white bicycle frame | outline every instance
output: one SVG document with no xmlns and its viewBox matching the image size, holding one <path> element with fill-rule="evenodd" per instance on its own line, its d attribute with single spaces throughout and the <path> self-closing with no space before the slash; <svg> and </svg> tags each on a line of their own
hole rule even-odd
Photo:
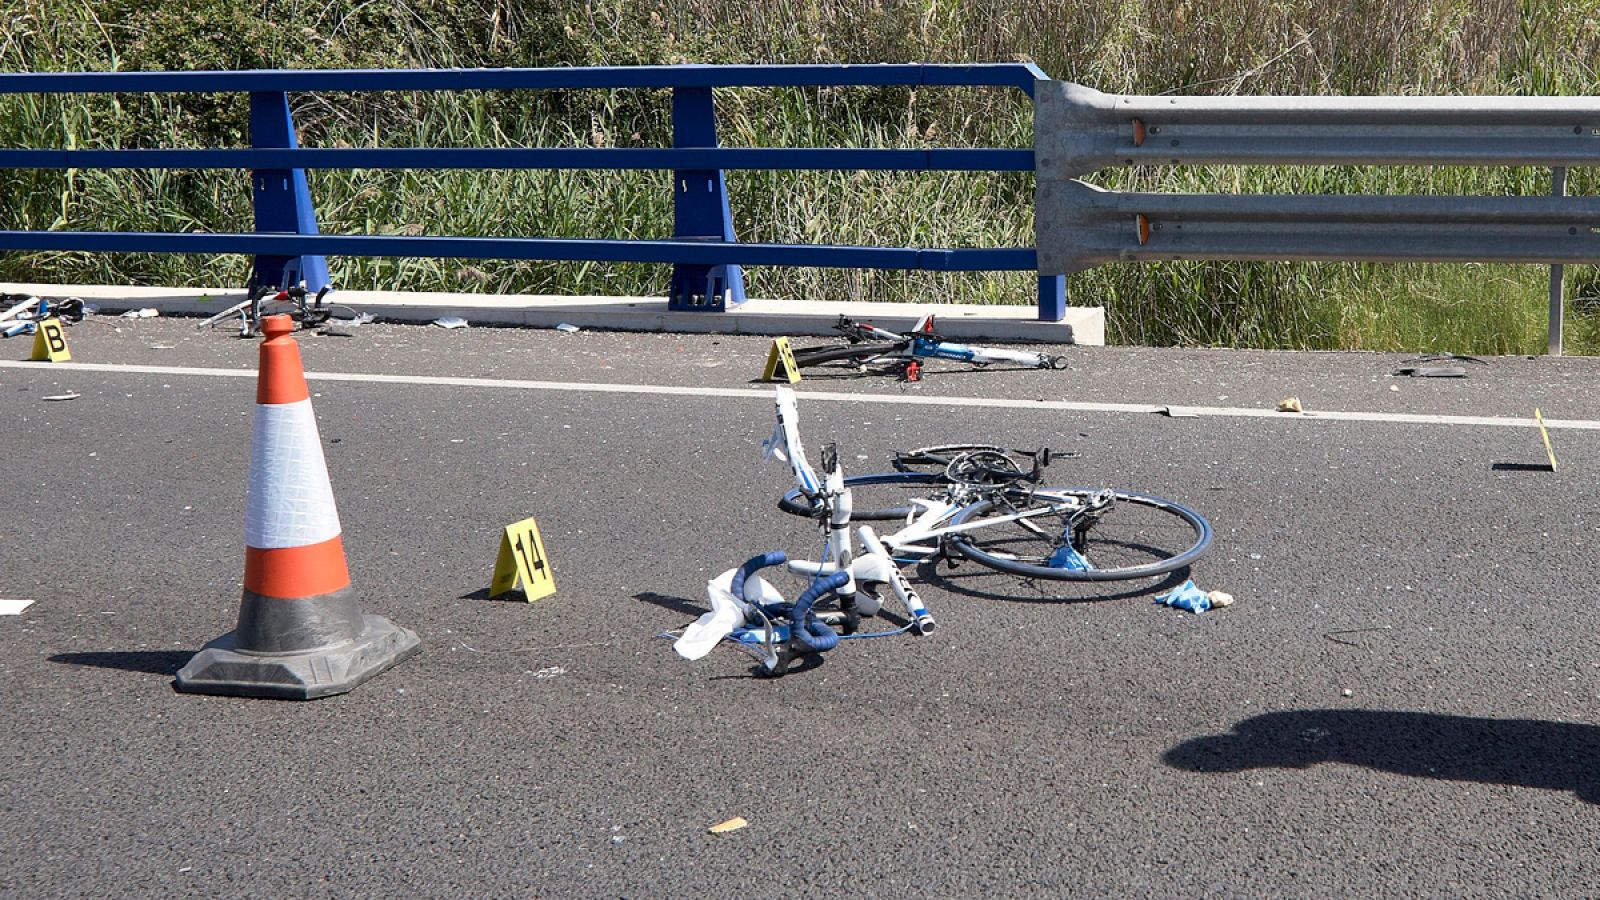
<svg viewBox="0 0 1600 900">
<path fill-rule="evenodd" d="M 903 526 L 893 533 L 880 535 L 868 526 L 859 526 L 857 532 L 870 560 L 850 559 L 847 533 L 854 502 L 839 465 L 824 479 L 819 479 L 807 460 L 798 434 L 796 399 L 790 387 L 777 387 L 778 427 L 766 445 L 768 457 L 777 456 L 787 459 L 804 496 L 812 496 L 829 508 L 826 562 L 789 561 L 787 567 L 802 574 L 825 575 L 843 568 L 854 575 L 870 571 L 863 581 L 892 584 L 898 593 L 904 580 L 898 569 L 898 563 L 928 559 L 940 554 L 945 536 L 1013 523 L 1044 536 L 1046 530 L 1027 521 L 1033 518 L 1067 516 L 1102 504 L 1100 496 L 1043 491 L 1033 493 L 1034 502 L 1025 510 L 985 516 L 980 520 L 953 525 L 948 522 L 975 501 L 959 496 L 911 498 L 911 509 Z M 845 589 L 855 592 L 855 576 Z M 1087 561 L 1077 556 L 1078 562 L 1087 567 Z M 885 575 L 885 566 L 894 576 Z"/>
<path fill-rule="evenodd" d="M 858 327 L 875 339 L 892 342 L 905 342 L 905 348 L 896 355 L 908 358 L 934 358 L 954 360 L 979 365 L 995 363 L 1009 363 L 1038 368 L 1053 368 L 1052 356 L 1037 352 L 968 345 L 932 338 L 933 315 L 927 315 L 918 321 L 910 334 L 899 334 L 868 323 L 858 323 Z"/>
<path fill-rule="evenodd" d="M 799 574 L 817 577 L 843 571 L 849 578 L 838 591 L 842 607 L 853 607 L 862 614 L 873 615 L 879 611 L 880 597 L 859 590 L 860 583 L 886 584 L 904 606 L 917 632 L 926 634 L 935 628 L 935 622 L 916 591 L 905 578 L 879 536 L 869 526 L 860 526 L 855 530 L 862 552 L 852 552 L 849 534 L 853 504 L 851 490 L 845 484 L 842 468 L 836 463 L 824 478 L 819 478 L 807 459 L 799 434 L 797 404 L 792 389 L 780 385 L 776 390 L 777 423 L 773 435 L 765 444 L 767 459 L 775 456 L 788 462 L 797 484 L 806 495 L 817 498 L 829 511 L 824 556 L 820 561 L 790 560 L 785 564 L 788 569 Z"/>
</svg>

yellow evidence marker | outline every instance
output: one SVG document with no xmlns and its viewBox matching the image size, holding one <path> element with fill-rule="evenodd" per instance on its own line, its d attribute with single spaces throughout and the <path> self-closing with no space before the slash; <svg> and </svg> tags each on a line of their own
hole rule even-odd
<svg viewBox="0 0 1600 900">
<path fill-rule="evenodd" d="M 762 381 L 774 381 L 778 375 L 780 368 L 790 384 L 801 382 L 801 376 L 787 337 L 776 337 L 773 342 L 762 377 Z"/>
<path fill-rule="evenodd" d="M 1541 435 L 1547 454 L 1551 471 L 1555 471 L 1557 467 L 1557 460 L 1541 413 L 1539 409 L 1535 408 L 1533 414 Z"/>
<path fill-rule="evenodd" d="M 551 567 L 534 518 L 530 517 L 507 526 L 503 532 L 488 595 L 492 599 L 511 592 L 520 578 L 525 599 L 529 602 L 554 594 L 556 588 Z"/>
<path fill-rule="evenodd" d="M 62 323 L 59 318 L 51 317 L 37 322 L 35 330 L 35 338 L 29 361 L 71 361 L 71 356 L 64 335 Z"/>
</svg>

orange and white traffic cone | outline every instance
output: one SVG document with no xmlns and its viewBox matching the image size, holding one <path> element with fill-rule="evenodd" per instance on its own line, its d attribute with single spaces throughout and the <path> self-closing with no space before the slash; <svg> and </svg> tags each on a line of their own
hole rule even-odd
<svg viewBox="0 0 1600 900">
<path fill-rule="evenodd" d="M 363 615 L 353 592 L 342 545 L 342 535 L 313 409 L 289 315 L 264 317 L 246 506 L 246 557 L 242 600 L 236 629 L 209 643 L 177 673 L 177 689 L 191 692 L 289 699 L 312 699 L 346 692 L 420 650 L 418 636 L 382 617 Z"/>
</svg>

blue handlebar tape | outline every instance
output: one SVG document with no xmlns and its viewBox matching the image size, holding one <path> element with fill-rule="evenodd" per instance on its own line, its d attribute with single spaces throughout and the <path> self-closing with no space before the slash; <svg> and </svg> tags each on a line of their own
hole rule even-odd
<svg viewBox="0 0 1600 900">
<path fill-rule="evenodd" d="M 848 573 L 840 571 L 816 581 L 804 591 L 795 603 L 790 614 L 792 626 L 791 638 L 812 652 L 819 653 L 833 649 L 839 641 L 838 634 L 812 614 L 813 605 L 822 596 L 846 584 L 849 579 Z"/>
<path fill-rule="evenodd" d="M 837 571 L 814 582 L 799 596 L 795 603 L 794 614 L 796 618 L 802 618 L 821 596 L 846 584 L 850 577 L 849 573 L 844 571 Z"/>
<path fill-rule="evenodd" d="M 787 562 L 787 555 L 782 551 L 772 551 L 751 558 L 738 568 L 730 586 L 730 592 L 738 599 L 748 601 L 744 594 L 744 588 L 746 580 L 757 571 L 763 568 L 781 565 Z"/>
</svg>

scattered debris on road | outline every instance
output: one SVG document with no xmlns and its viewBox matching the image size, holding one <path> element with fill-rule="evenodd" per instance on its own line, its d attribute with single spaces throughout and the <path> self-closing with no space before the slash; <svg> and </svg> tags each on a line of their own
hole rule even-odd
<svg viewBox="0 0 1600 900">
<path fill-rule="evenodd" d="M 1154 600 L 1156 604 L 1182 609 L 1195 613 L 1202 613 L 1210 609 L 1226 607 L 1234 603 L 1233 595 L 1220 591 L 1204 591 L 1197 586 L 1191 578 L 1176 588 L 1155 596 Z"/>
<path fill-rule="evenodd" d="M 712 826 L 707 831 L 712 834 L 723 834 L 739 830 L 748 826 L 748 822 L 744 817 L 737 816 Z"/>
</svg>

